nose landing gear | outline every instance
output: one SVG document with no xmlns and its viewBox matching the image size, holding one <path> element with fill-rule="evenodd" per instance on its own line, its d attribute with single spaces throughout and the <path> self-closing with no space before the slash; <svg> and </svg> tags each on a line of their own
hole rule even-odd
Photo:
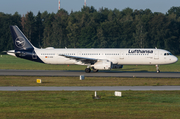
<svg viewBox="0 0 180 119">
<path fill-rule="evenodd" d="M 160 73 L 159 67 L 160 66 L 156 65 L 156 69 L 157 73 Z"/>
</svg>

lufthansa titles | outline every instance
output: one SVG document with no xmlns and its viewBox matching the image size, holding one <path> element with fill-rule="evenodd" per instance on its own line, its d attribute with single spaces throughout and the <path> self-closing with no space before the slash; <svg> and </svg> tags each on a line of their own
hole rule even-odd
<svg viewBox="0 0 180 119">
<path fill-rule="evenodd" d="M 153 53 L 153 50 L 129 50 L 128 53 Z"/>
</svg>

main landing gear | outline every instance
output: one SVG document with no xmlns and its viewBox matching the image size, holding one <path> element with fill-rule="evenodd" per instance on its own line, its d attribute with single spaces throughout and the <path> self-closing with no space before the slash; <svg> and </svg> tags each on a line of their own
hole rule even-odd
<svg viewBox="0 0 180 119">
<path fill-rule="evenodd" d="M 160 66 L 156 65 L 156 69 L 157 73 L 160 73 L 159 67 Z"/>
<path fill-rule="evenodd" d="M 90 68 L 86 68 L 85 71 L 86 73 L 90 73 L 91 71 L 91 69 Z"/>
<path fill-rule="evenodd" d="M 90 73 L 91 71 L 90 67 L 88 66 L 85 70 L 86 73 Z M 100 70 L 95 69 L 92 67 L 94 73 L 98 72 Z"/>
<path fill-rule="evenodd" d="M 93 73 L 94 71 L 95 73 L 99 71 L 100 70 L 93 69 Z"/>
</svg>

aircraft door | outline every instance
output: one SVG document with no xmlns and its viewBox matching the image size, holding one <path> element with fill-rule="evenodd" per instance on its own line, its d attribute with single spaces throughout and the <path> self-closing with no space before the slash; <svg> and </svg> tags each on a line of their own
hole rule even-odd
<svg viewBox="0 0 180 119">
<path fill-rule="evenodd" d="M 159 59 L 159 53 L 160 52 L 156 51 L 154 53 L 154 59 Z"/>
<path fill-rule="evenodd" d="M 76 54 L 79 56 L 83 55 L 82 54 L 82 52 L 80 51 Z"/>
<path fill-rule="evenodd" d="M 124 59 L 124 52 L 120 52 L 120 59 Z"/>
<path fill-rule="evenodd" d="M 34 50 L 32 53 L 32 59 L 37 59 L 37 56 Z"/>
</svg>

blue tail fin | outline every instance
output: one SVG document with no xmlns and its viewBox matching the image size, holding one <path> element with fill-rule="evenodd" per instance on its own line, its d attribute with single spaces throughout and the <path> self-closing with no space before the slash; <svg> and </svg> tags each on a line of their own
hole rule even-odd
<svg viewBox="0 0 180 119">
<path fill-rule="evenodd" d="M 10 28 L 14 44 L 15 52 L 14 52 L 17 57 L 29 60 L 43 63 L 43 62 L 38 56 L 36 53 L 36 51 L 34 50 L 38 49 L 34 47 L 26 37 L 17 26 L 10 26 Z"/>
<path fill-rule="evenodd" d="M 15 50 L 31 50 L 35 48 L 29 41 L 26 37 L 17 26 L 10 26 L 12 37 L 13 38 L 14 46 Z"/>
</svg>

